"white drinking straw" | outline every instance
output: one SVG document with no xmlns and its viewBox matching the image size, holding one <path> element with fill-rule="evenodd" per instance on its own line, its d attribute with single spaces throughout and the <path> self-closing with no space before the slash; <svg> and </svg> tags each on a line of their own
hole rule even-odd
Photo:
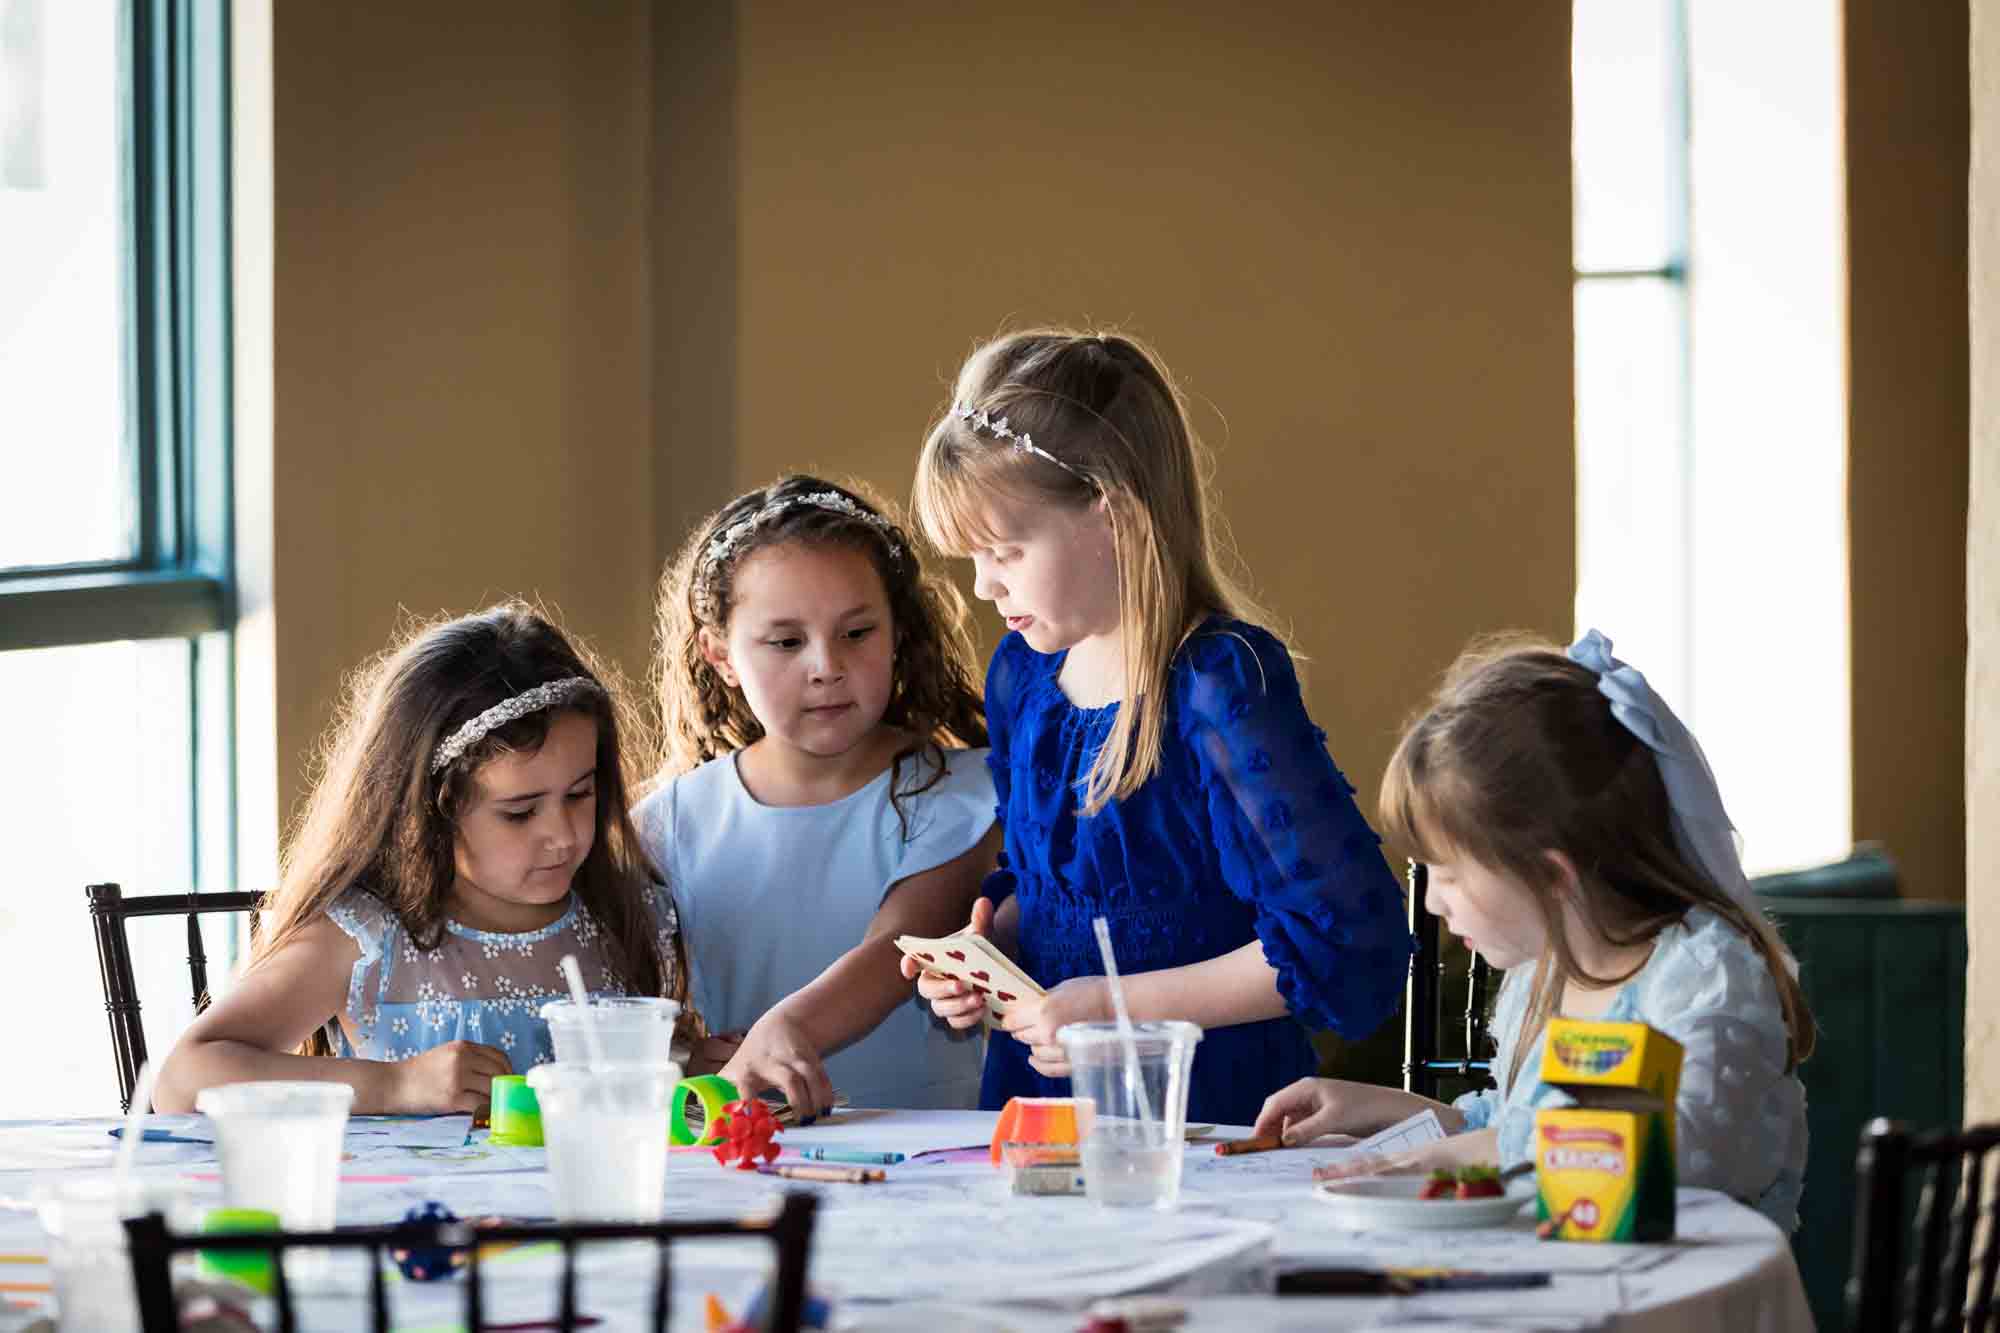
<svg viewBox="0 0 2000 1333">
<path fill-rule="evenodd" d="M 573 1003 L 577 1006 L 589 1062 L 594 1068 L 606 1063 L 588 996 L 577 960 L 573 954 L 564 954 L 559 963 L 559 967 L 568 985 Z"/>
<path fill-rule="evenodd" d="M 125 1197 L 130 1176 L 143 1135 L 154 1081 L 154 1073 L 150 1062 L 144 1062 L 138 1069 L 116 1162 L 116 1194 L 121 1201 Z"/>
<path fill-rule="evenodd" d="M 1142 1122 L 1151 1122 L 1154 1118 L 1139 1066 L 1134 1033 L 1115 960 L 1106 918 L 1100 916 L 1093 919 L 1093 927 L 1099 946 L 1112 999 L 1118 1034 L 1123 1050 L 1125 1075 L 1138 1103 Z"/>
</svg>

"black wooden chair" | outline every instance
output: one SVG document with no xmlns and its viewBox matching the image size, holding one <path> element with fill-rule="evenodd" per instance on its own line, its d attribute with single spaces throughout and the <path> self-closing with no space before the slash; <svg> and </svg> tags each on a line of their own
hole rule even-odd
<svg viewBox="0 0 2000 1333">
<path fill-rule="evenodd" d="M 1484 1054 L 1488 1049 L 1487 995 L 1491 976 L 1491 967 L 1474 953 L 1465 976 L 1466 996 L 1463 1017 L 1463 1048 L 1458 1058 L 1448 1058 L 1442 1051 L 1445 996 L 1445 968 L 1439 919 L 1425 910 L 1423 903 L 1427 881 L 1427 866 L 1412 859 L 1407 874 L 1409 924 L 1417 943 L 1406 990 L 1404 1088 L 1437 1100 L 1441 1078 L 1454 1077 L 1478 1086 L 1490 1077 L 1491 1059 Z"/>
<path fill-rule="evenodd" d="M 125 925 L 132 917 L 186 914 L 188 960 L 195 1012 L 205 1010 L 209 1000 L 206 956 L 199 921 L 201 914 L 250 912 L 250 930 L 253 941 L 257 930 L 256 911 L 261 895 L 250 892 L 168 894 L 126 898 L 118 884 L 93 884 L 86 887 L 111 1035 L 122 1109 L 128 1111 L 139 1068 L 149 1057 L 140 1017 L 140 1006 Z"/>
<path fill-rule="evenodd" d="M 1856 1164 L 1857 1183 L 1853 1254 L 1846 1294 L 1848 1329 L 1916 1333 L 1947 1329 L 1986 1330 L 2000 1322 L 1995 1303 L 1996 1268 L 2000 1268 L 2000 1186 L 1989 1179 L 1989 1158 L 2000 1145 L 2000 1122 L 1962 1131 L 1913 1134 L 1904 1124 L 1877 1118 L 1863 1129 Z M 1909 1223 L 1908 1185 L 1921 1178 L 1913 1229 Z M 1911 1262 L 1904 1264 L 1905 1228 L 1914 1230 L 1918 1246 Z M 1983 1221 L 1984 1240 L 1976 1257 L 1973 1246 Z"/>
<path fill-rule="evenodd" d="M 384 1274 L 385 1250 L 445 1248 L 465 1254 L 462 1325 L 471 1330 L 487 1328 L 480 1248 L 487 1245 L 555 1242 L 562 1246 L 563 1263 L 557 1319 L 550 1327 L 568 1331 L 593 1321 L 577 1313 L 576 1260 L 580 1244 L 604 1241 L 654 1241 L 658 1251 L 649 1321 L 655 1333 L 668 1329 L 671 1299 L 670 1243 L 685 1239 L 750 1235 L 768 1238 L 776 1251 L 776 1265 L 765 1327 L 776 1333 L 793 1333 L 801 1327 L 805 1310 L 807 1267 L 818 1199 L 808 1192 L 787 1192 L 777 1213 L 765 1218 L 647 1223 L 472 1226 L 462 1221 L 409 1223 L 321 1232 L 248 1232 L 206 1235 L 173 1233 L 160 1213 L 126 1220 L 142 1333 L 177 1333 L 179 1326 L 170 1272 L 172 1255 L 192 1250 L 265 1253 L 272 1257 L 272 1290 L 280 1333 L 293 1333 L 299 1318 L 284 1267 L 284 1253 L 297 1249 L 366 1250 L 369 1256 L 370 1329 L 384 1333 L 392 1326 Z"/>
</svg>

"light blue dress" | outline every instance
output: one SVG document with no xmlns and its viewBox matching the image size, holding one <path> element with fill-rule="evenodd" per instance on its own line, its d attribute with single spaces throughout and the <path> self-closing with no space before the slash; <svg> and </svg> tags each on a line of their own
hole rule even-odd
<svg viewBox="0 0 2000 1333">
<path fill-rule="evenodd" d="M 927 790 L 903 797 L 901 815 L 892 801 L 890 770 L 838 801 L 794 808 L 762 805 L 745 788 L 734 755 L 718 758 L 672 780 L 640 803 L 633 812 L 644 848 L 671 884 L 688 948 L 692 997 L 713 1032 L 743 1031 L 863 940 L 878 909 L 898 883 L 950 862 L 975 847 L 995 822 L 994 793 L 982 749 L 944 751 L 945 770 Z M 825 1061 L 831 1084 L 855 1106 L 969 1110 L 977 1101 L 982 1050 L 978 1033 L 958 1034 L 932 1019 L 928 1005 L 913 994 L 874 1029 Z M 937 770 L 917 756 L 905 762 L 899 785 L 907 792 Z"/>
<path fill-rule="evenodd" d="M 625 995 L 625 984 L 610 968 L 603 948 L 604 930 L 573 893 L 561 917 L 539 930 L 516 933 L 479 931 L 448 919 L 435 949 L 420 949 L 395 914 L 371 894 L 350 889 L 328 911 L 328 915 L 359 947 L 343 1012 L 327 1029 L 334 1051 L 344 1057 L 386 1061 L 402 1061 L 454 1040 L 474 1041 L 503 1051 L 517 1074 L 554 1058 L 549 1031 L 538 1013 L 545 1002 L 568 994 L 558 963 L 565 954 L 575 954 L 592 995 Z M 663 888 L 655 887 L 649 896 L 666 993 L 673 991 L 673 935 L 678 928 L 673 901 Z"/>
<path fill-rule="evenodd" d="M 1680 1185 L 1717 1189 L 1755 1207 L 1788 1233 L 1797 1228 L 1807 1145 L 1804 1088 L 1795 1073 L 1787 1072 L 1788 1036 L 1775 983 L 1763 958 L 1746 938 L 1715 914 L 1697 908 L 1657 938 L 1652 956 L 1640 972 L 1618 990 L 1604 1020 L 1644 1022 L 1678 1041 L 1685 1048 L 1677 1108 L 1677 1162 Z M 1571 1104 L 1566 1095 L 1540 1081 L 1542 1050 L 1539 1040 L 1508 1089 L 1467 1094 L 1453 1104 L 1465 1114 L 1467 1131 L 1498 1126 L 1498 1158 L 1503 1166 L 1533 1158 L 1533 1110 Z M 1492 1028 L 1496 1038 L 1495 1081 L 1506 1080 L 1525 1016 L 1535 969 L 1531 963 L 1508 972 L 1498 998 Z"/>
</svg>

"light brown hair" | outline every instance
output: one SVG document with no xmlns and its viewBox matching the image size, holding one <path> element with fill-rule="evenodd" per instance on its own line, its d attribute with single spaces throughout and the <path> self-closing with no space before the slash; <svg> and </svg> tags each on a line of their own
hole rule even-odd
<svg viewBox="0 0 2000 1333">
<path fill-rule="evenodd" d="M 993 496 L 1076 509 L 1104 502 L 1114 536 L 1125 674 L 1121 707 L 1084 783 L 1083 814 L 1133 794 L 1160 768 L 1170 666 L 1187 638 L 1211 615 L 1260 620 L 1265 616 L 1222 567 L 1222 547 L 1204 473 L 1205 460 L 1191 426 L 1183 396 L 1156 356 L 1136 339 L 1116 334 L 1039 329 L 1006 334 L 976 349 L 957 376 L 953 404 L 1003 418 L 1061 463 L 1015 448 L 946 410 L 931 427 L 921 451 L 914 486 L 914 512 L 926 535 L 948 553 L 965 554 L 992 541 L 986 508 Z"/>
<path fill-rule="evenodd" d="M 1752 943 L 1770 970 L 1786 1022 L 1792 1067 L 1812 1054 L 1816 1033 L 1788 951 L 1768 919 L 1743 905 L 1683 853 L 1673 833 L 1670 804 L 1652 751 L 1614 716 L 1593 672 L 1545 641 L 1522 635 L 1498 635 L 1477 641 L 1453 664 L 1423 714 L 1406 730 L 1389 762 L 1378 806 L 1379 829 L 1427 863 L 1462 856 L 1513 878 L 1533 893 L 1546 927 L 1546 951 L 1537 963 L 1526 1020 L 1505 1080 L 1510 1083 L 1553 1012 L 1566 982 L 1605 988 L 1632 976 L 1594 977 L 1578 964 L 1563 926 L 1562 876 L 1548 855 L 1558 851 L 1573 864 L 1582 888 L 1577 915 L 1605 942 L 1623 948 L 1651 940 L 1696 907 L 1715 913 Z"/>
<path fill-rule="evenodd" d="M 895 756 L 890 796 L 907 837 L 903 801 L 935 785 L 944 775 L 941 751 L 945 746 L 983 746 L 988 740 L 973 639 L 963 598 L 947 580 L 925 571 L 920 550 L 883 505 L 858 486 L 842 486 L 808 475 L 791 475 L 738 497 L 699 524 L 661 577 L 656 610 L 656 678 L 663 748 L 651 786 L 754 743 L 765 734 L 741 690 L 725 681 L 703 654 L 699 637 L 704 628 L 725 634 L 733 608 L 734 577 L 746 559 L 757 551 L 792 542 L 842 546 L 865 554 L 882 580 L 896 636 L 892 689 L 882 722 L 909 732 L 915 739 Z M 877 522 L 835 507 L 783 501 L 821 493 L 837 495 Z M 711 553 L 719 538 L 740 523 L 768 510 L 767 514 L 717 557 Z M 932 762 L 915 782 L 903 781 L 904 763 L 927 751 Z"/>
<path fill-rule="evenodd" d="M 603 929 L 607 962 L 633 995 L 659 995 L 670 962 L 685 1035 L 700 1035 L 700 1020 L 689 1008 L 685 948 L 676 934 L 672 961 L 659 957 L 648 892 L 662 877 L 648 860 L 630 819 L 620 701 L 605 684 L 605 672 L 540 611 L 511 601 L 459 619 L 411 625 L 391 648 L 350 675 L 339 715 L 321 746 L 314 789 L 285 851 L 279 885 L 262 904 L 266 923 L 250 965 L 274 955 L 350 889 L 369 893 L 393 913 L 418 949 L 435 948 L 445 928 L 449 892 L 455 880 L 455 824 L 476 789 L 477 769 L 497 754 L 538 751 L 556 717 L 575 712 L 596 722 L 595 835 L 591 849 L 573 875 L 572 890 Z M 430 766 L 440 744 L 466 722 L 499 703 L 545 682 L 582 676 L 596 685 L 561 704 L 499 725 L 434 776 Z M 306 1042 L 305 1054 L 333 1053 L 324 1028 Z"/>
</svg>

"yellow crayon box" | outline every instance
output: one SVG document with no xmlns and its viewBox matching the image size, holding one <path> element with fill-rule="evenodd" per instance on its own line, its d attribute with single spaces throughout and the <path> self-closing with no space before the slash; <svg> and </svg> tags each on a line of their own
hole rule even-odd
<svg viewBox="0 0 2000 1333">
<path fill-rule="evenodd" d="M 1654 1242 L 1673 1238 L 1676 1212 L 1676 1098 L 1683 1056 L 1680 1044 L 1644 1023 L 1553 1019 L 1547 1026 L 1541 1080 L 1570 1094 L 1576 1105 L 1536 1111 L 1534 1145 L 1543 1235 L 1577 1241 Z"/>
</svg>

